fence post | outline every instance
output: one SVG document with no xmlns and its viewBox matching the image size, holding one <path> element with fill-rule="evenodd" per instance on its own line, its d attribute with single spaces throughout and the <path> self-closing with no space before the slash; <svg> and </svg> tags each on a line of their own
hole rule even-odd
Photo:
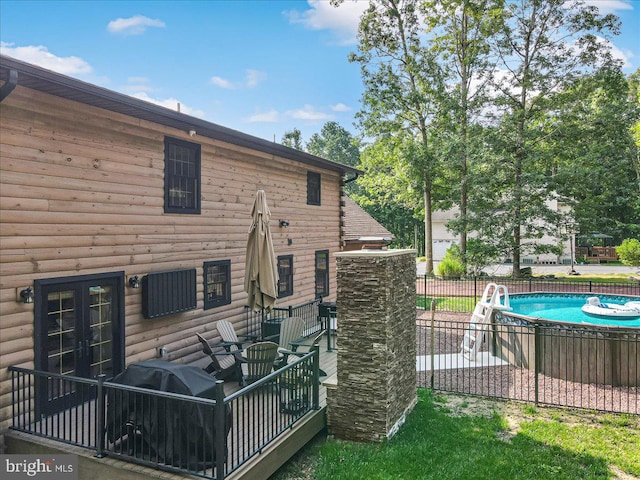
<svg viewBox="0 0 640 480">
<path fill-rule="evenodd" d="M 290 305 L 288 308 L 288 315 L 289 317 L 293 317 L 293 306 Z"/>
<path fill-rule="evenodd" d="M 474 300 L 474 305 L 477 304 L 478 300 L 477 299 L 477 278 L 474 274 L 474 292 L 473 296 Z"/>
<path fill-rule="evenodd" d="M 538 406 L 539 400 L 539 375 L 541 359 L 540 358 L 541 347 L 540 342 L 540 328 L 538 324 L 534 324 L 534 350 L 535 354 L 534 371 L 534 380 L 535 384 L 534 391 L 534 395 L 535 405 Z"/>
<path fill-rule="evenodd" d="M 435 310 L 436 304 L 435 299 L 432 299 L 431 304 L 431 324 L 430 343 L 431 361 L 431 365 L 430 387 L 432 391 L 434 387 L 434 365 L 435 361 L 434 356 L 434 349 L 435 351 L 434 345 L 435 341 L 434 340 L 435 336 L 434 329 L 434 324 Z"/>
<path fill-rule="evenodd" d="M 313 349 L 314 353 L 313 360 L 313 365 L 312 369 L 313 373 L 312 391 L 313 403 L 313 409 L 316 410 L 320 409 L 319 402 L 319 388 L 320 384 L 319 377 L 319 354 L 319 345 L 315 345 Z"/>
<path fill-rule="evenodd" d="M 423 294 L 423 305 L 425 312 L 427 308 L 427 277 L 426 272 L 423 278 L 423 283 L 424 287 Z"/>
<path fill-rule="evenodd" d="M 215 462 L 216 469 L 215 480 L 223 480 L 225 477 L 225 468 L 227 451 L 226 446 L 226 406 L 224 401 L 225 397 L 224 390 L 224 382 L 220 380 L 216 380 L 215 397 L 216 403 L 214 409 L 214 425 L 216 425 L 214 450 L 216 455 Z"/>
<path fill-rule="evenodd" d="M 106 378 L 106 374 L 99 374 L 97 377 L 97 415 L 96 438 L 96 457 L 100 458 L 104 457 L 105 439 L 105 401 L 104 388 L 103 384 Z"/>
</svg>

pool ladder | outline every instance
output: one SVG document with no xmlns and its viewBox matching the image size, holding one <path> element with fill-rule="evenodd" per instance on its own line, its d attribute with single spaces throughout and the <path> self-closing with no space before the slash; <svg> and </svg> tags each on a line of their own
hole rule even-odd
<svg viewBox="0 0 640 480">
<path fill-rule="evenodd" d="M 484 340 L 484 333 L 492 317 L 493 310 L 510 310 L 509 296 L 507 287 L 503 285 L 499 285 L 495 283 L 489 283 L 485 288 L 481 299 L 475 307 L 470 321 L 466 329 L 464 334 L 460 352 L 463 356 L 471 361 L 475 361 L 477 353 L 480 349 Z"/>
</svg>

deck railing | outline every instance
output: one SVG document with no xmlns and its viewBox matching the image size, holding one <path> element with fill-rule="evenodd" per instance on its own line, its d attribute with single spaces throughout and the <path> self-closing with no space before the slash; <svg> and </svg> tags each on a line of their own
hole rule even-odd
<svg viewBox="0 0 640 480">
<path fill-rule="evenodd" d="M 310 336 L 323 329 L 327 332 L 326 338 L 327 350 L 330 351 L 336 348 L 336 331 L 335 314 L 331 317 L 324 314 L 320 304 L 324 304 L 322 298 L 317 298 L 313 300 L 296 306 L 280 307 L 274 307 L 271 312 L 253 311 L 245 306 L 246 316 L 246 327 L 247 335 L 258 338 L 275 335 L 271 328 L 275 328 L 279 331 L 278 323 L 284 318 L 293 316 L 302 318 L 305 326 L 303 336 Z"/>
<path fill-rule="evenodd" d="M 485 276 L 460 279 L 441 278 L 424 275 L 417 277 L 417 305 L 421 308 L 428 309 L 432 299 L 436 300 L 438 310 L 457 312 L 471 312 L 483 293 L 485 286 L 489 283 L 495 283 L 505 285 L 510 293 L 553 292 L 580 293 L 591 293 L 595 291 L 599 293 L 635 296 L 640 296 L 640 282 L 626 283 L 622 282 L 608 283 L 574 280 L 569 281 L 561 279 L 534 277 L 515 279 L 504 277 L 489 277 Z"/>
<path fill-rule="evenodd" d="M 468 321 L 434 320 L 421 320 L 418 324 L 418 385 L 435 390 L 550 405 L 604 411 L 640 414 L 640 333 L 637 329 L 623 328 L 599 329 L 580 326 L 546 325 L 523 322 L 519 324 L 495 322 L 490 324 L 484 334 L 483 346 L 472 361 L 461 354 L 461 348 Z"/>
<path fill-rule="evenodd" d="M 102 374 L 96 380 L 11 366 L 13 412 L 11 429 L 90 449 L 99 457 L 106 455 L 158 469 L 189 474 L 211 479 L 222 480 L 257 454 L 311 411 L 319 408 L 319 349 L 315 349 L 295 361 L 229 396 L 224 396 L 223 381 L 215 384 L 215 400 L 124 385 L 108 381 Z M 43 392 L 57 392 L 59 401 L 57 410 L 46 412 L 47 403 L 37 396 Z"/>
</svg>

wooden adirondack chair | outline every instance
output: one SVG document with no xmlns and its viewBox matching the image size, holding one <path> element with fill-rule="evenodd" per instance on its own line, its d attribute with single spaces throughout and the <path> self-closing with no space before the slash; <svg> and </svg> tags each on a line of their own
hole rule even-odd
<svg viewBox="0 0 640 480">
<path fill-rule="evenodd" d="M 304 320 L 299 317 L 288 317 L 281 322 L 278 346 L 278 355 L 280 360 L 283 356 L 283 352 L 293 350 L 298 347 L 293 345 L 300 340 L 301 342 L 304 329 Z M 263 340 L 272 340 L 272 337 L 267 337 Z"/>
<path fill-rule="evenodd" d="M 205 338 L 200 333 L 195 333 L 202 346 L 203 352 L 211 358 L 211 363 L 204 369 L 207 373 L 211 374 L 220 380 L 224 380 L 232 378 L 240 379 L 241 375 L 241 362 L 237 355 L 231 354 L 223 350 L 222 354 L 216 354 L 211 346 Z"/>
<path fill-rule="evenodd" d="M 229 352 L 242 351 L 245 343 L 249 343 L 255 341 L 255 337 L 243 336 L 241 341 L 236 332 L 234 327 L 228 320 L 220 320 L 216 322 L 216 327 L 222 339 L 221 345 Z"/>
<path fill-rule="evenodd" d="M 278 345 L 273 342 L 257 342 L 246 347 L 244 351 L 244 357 L 241 364 L 242 372 L 242 377 L 240 382 L 241 386 L 245 386 L 254 382 L 268 375 L 273 369 L 275 359 L 276 361 Z"/>
</svg>

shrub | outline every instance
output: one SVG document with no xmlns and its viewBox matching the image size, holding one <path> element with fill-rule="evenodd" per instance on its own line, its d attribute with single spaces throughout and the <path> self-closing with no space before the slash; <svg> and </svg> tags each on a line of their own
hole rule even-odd
<svg viewBox="0 0 640 480">
<path fill-rule="evenodd" d="M 621 245 L 616 247 L 616 251 L 619 258 L 622 263 L 629 266 L 640 266 L 640 240 L 634 238 L 630 238 L 624 240 Z"/>
<path fill-rule="evenodd" d="M 464 266 L 461 257 L 459 246 L 456 244 L 452 244 L 450 248 L 447 250 L 443 259 L 438 265 L 437 270 L 438 275 L 458 277 L 462 276 L 465 272 Z"/>
</svg>

